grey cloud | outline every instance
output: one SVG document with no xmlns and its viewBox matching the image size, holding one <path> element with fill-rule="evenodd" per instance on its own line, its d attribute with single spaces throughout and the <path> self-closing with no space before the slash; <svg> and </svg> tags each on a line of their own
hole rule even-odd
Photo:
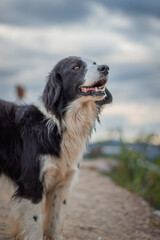
<svg viewBox="0 0 160 240">
<path fill-rule="evenodd" d="M 0 99 L 2 99 L 8 101 L 14 101 L 15 99 L 14 86 L 12 87 L 10 87 L 10 89 L 6 87 L 7 88 L 4 87 L 0 89 Z"/>
<path fill-rule="evenodd" d="M 0 67 L 0 84 L 4 82 L 8 83 L 23 81 L 20 77 L 21 75 L 23 76 L 26 71 L 28 75 L 32 75 L 33 79 L 29 79 L 29 83 L 33 80 L 33 82 L 39 83 L 39 81 L 44 81 L 45 76 L 47 75 L 56 62 L 56 61 L 59 57 L 58 55 L 46 50 L 40 49 L 29 48 L 27 45 L 22 46 L 18 43 L 20 42 L 15 43 L 11 41 L 6 41 L 6 42 L 0 39 L 0 45 L 1 59 L 4 59 L 3 60 Z M 24 83 L 26 81 L 27 83 L 27 75 L 24 79 Z"/>
<path fill-rule="evenodd" d="M 160 65 L 153 62 L 143 63 L 138 63 L 134 62 L 132 63 L 125 63 L 111 64 L 110 67 L 110 77 L 117 81 L 126 82 L 134 81 L 140 82 L 138 81 L 143 81 L 146 79 L 152 79 L 153 82 L 156 77 L 157 79 L 157 73 L 159 69 Z"/>
<path fill-rule="evenodd" d="M 133 63 L 135 64 L 111 64 L 110 69 L 109 83 L 108 86 L 109 86 L 112 93 L 116 102 L 125 101 L 129 102 L 144 103 L 158 101 L 160 101 L 160 94 L 159 73 L 159 65 L 157 64 L 147 63 L 139 64 Z"/>
<path fill-rule="evenodd" d="M 17 0 L 13 1 L 11 0 L 6 0 L 5 2 L 1 2 L 0 5 L 1 5 L 0 9 L 0 22 L 10 24 L 24 26 L 36 26 L 51 25 L 59 23 L 59 24 L 63 23 L 67 23 L 71 22 L 78 21 L 86 16 L 89 10 L 87 6 L 86 7 L 87 0 L 86 2 L 75 0 L 57 1 L 45 0 L 47 1 L 39 0 L 35 1 L 29 0 L 25 1 Z"/>
<path fill-rule="evenodd" d="M 153 52 L 154 54 L 155 52 L 155 48 L 153 42 L 153 40 L 157 39 L 157 42 L 160 36 L 160 30 L 158 26 L 160 25 L 160 19 L 155 19 L 157 20 L 157 24 L 153 21 L 155 20 L 147 16 L 141 15 L 137 16 L 130 16 L 129 20 L 130 19 L 132 19 L 131 24 L 131 25 L 124 27 L 116 26 L 112 26 L 113 29 L 123 35 L 129 41 L 144 45 L 148 47 L 149 49 L 152 48 Z M 159 20 L 159 24 L 158 22 Z"/>
<path fill-rule="evenodd" d="M 146 15 L 152 15 L 158 17 L 160 17 L 160 1 L 158 0 L 151 0 L 153 1 L 147 0 L 136 0 L 132 1 L 124 0 L 98 0 L 100 1 L 94 0 L 94 2 L 99 2 L 103 4 L 103 5 L 107 7 L 111 10 L 118 10 L 122 12 L 124 12 L 130 15 L 131 13 L 134 17 L 135 16 L 141 15 L 139 16 Z"/>
<path fill-rule="evenodd" d="M 0 68 L 0 78 L 1 76 L 0 82 L 4 81 L 2 80 L 8 78 L 13 77 L 14 74 L 15 76 L 18 72 L 18 69 L 13 69 L 15 68 L 9 69 L 4 69 Z"/>
<path fill-rule="evenodd" d="M 91 58 L 100 58 L 111 55 L 116 53 L 117 49 L 110 44 L 111 45 L 107 44 L 106 43 L 106 47 L 105 45 L 100 45 L 102 44 L 95 46 L 90 46 L 90 42 L 87 47 L 86 45 L 83 49 L 83 52 L 89 56 L 91 56 Z M 103 63 L 98 63 L 101 64 L 105 64 Z"/>
<path fill-rule="evenodd" d="M 0 1 L 0 22 L 7 24 L 23 26 L 41 26 L 57 24 L 67 24 L 77 22 L 88 17 L 91 14 L 90 7 L 94 3 L 101 3 L 104 8 L 107 7 L 111 11 L 117 10 L 125 13 L 129 15 L 131 14 L 135 17 L 145 15 L 150 15 L 160 17 L 160 2 L 157 0 L 148 1 L 150 0 L 140 0 L 142 1 L 137 0 L 133 1 L 123 0 L 88 0 L 84 1 L 72 0 L 62 0 L 58 1 L 50 0 L 42 1 L 44 0 L 36 0 L 34 1 L 30 0 L 26 1 L 16 0 L 13 1 L 11 0 Z"/>
</svg>

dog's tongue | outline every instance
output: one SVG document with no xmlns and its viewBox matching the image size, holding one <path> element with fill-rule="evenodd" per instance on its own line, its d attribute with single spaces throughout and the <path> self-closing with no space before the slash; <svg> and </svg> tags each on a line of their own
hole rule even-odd
<svg viewBox="0 0 160 240">
<path fill-rule="evenodd" d="M 95 90 L 95 88 L 87 88 L 87 92 L 89 90 Z"/>
<path fill-rule="evenodd" d="M 95 92 L 95 88 L 91 88 L 87 87 L 88 88 L 83 88 L 81 89 L 83 93 L 84 91 L 85 93 L 91 90 L 94 90 Z"/>
<path fill-rule="evenodd" d="M 82 86 L 81 91 L 85 93 L 89 91 L 95 91 L 95 92 L 100 91 L 103 92 L 101 91 L 105 91 L 105 87 L 102 88 L 98 87 L 100 88 L 96 87 L 83 87 Z"/>
</svg>

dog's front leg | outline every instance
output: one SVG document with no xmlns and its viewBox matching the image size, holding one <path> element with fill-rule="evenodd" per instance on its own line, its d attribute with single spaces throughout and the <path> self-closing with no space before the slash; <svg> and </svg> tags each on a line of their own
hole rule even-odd
<svg viewBox="0 0 160 240">
<path fill-rule="evenodd" d="M 38 204 L 34 204 L 30 201 L 26 199 L 22 198 L 16 198 L 12 203 L 12 211 L 11 209 L 13 223 L 12 221 L 12 235 L 14 235 L 15 239 L 18 240 L 43 240 L 43 236 L 42 219 L 42 214 L 41 203 Z"/>
<path fill-rule="evenodd" d="M 47 195 L 46 196 L 46 209 L 48 209 L 48 218 L 49 219 L 45 218 L 46 238 L 48 240 L 62 240 L 63 238 L 62 234 L 63 230 L 63 223 L 69 198 L 69 197 L 71 190 L 72 182 L 75 175 L 75 171 L 70 171 L 66 176 L 66 177 L 61 180 L 55 187 L 53 191 Z"/>
</svg>

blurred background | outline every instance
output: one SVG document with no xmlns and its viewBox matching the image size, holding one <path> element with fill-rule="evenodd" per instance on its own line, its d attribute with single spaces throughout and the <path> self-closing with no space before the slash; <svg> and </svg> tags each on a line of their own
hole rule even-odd
<svg viewBox="0 0 160 240">
<path fill-rule="evenodd" d="M 108 130 L 122 129 L 124 136 L 131 140 L 136 137 L 139 132 L 147 133 L 154 133 L 159 135 L 160 131 L 160 54 L 160 2 L 157 0 L 148 1 L 144 0 L 127 1 L 129 0 L 88 0 L 84 1 L 70 0 L 37 0 L 33 1 L 7 0 L 2 0 L 0 3 L 0 98 L 12 101 L 16 100 L 15 86 L 19 85 L 25 88 L 26 91 L 24 101 L 29 103 L 34 102 L 41 96 L 46 77 L 56 62 L 62 58 L 72 55 L 80 56 L 90 58 L 100 64 L 104 63 L 110 65 L 110 71 L 108 87 L 112 93 L 114 98 L 113 104 L 104 110 L 101 120 L 101 126 L 97 124 L 97 133 L 93 135 L 92 139 L 95 140 L 107 137 Z"/>
<path fill-rule="evenodd" d="M 87 0 L 83 1 L 73 0 L 37 0 L 33 1 L 29 0 L 25 1 L 17 0 L 0 0 L 0 98 L 11 101 L 17 101 L 17 94 L 25 103 L 38 103 L 38 100 L 42 93 L 46 77 L 55 64 L 62 58 L 73 55 L 90 58 L 100 64 L 107 64 L 110 68 L 108 87 L 113 96 L 113 104 L 106 107 L 101 116 L 101 125 L 97 124 L 97 131 L 93 133 L 90 146 L 87 154 L 95 153 L 99 156 L 116 155 L 118 160 L 121 151 L 121 143 L 126 141 L 129 151 L 137 152 L 147 160 L 157 165 L 155 166 L 148 165 L 142 161 L 137 167 L 145 169 L 156 169 L 160 163 L 156 161 L 159 155 L 160 131 L 160 14 L 160 1 L 156 0 L 137 0 L 133 1 L 123 0 Z M 136 165 L 138 157 L 134 155 Z M 158 169 L 156 175 L 159 176 L 160 172 Z M 156 191 L 160 190 L 159 184 Z M 129 152 L 128 159 L 131 153 Z"/>
</svg>

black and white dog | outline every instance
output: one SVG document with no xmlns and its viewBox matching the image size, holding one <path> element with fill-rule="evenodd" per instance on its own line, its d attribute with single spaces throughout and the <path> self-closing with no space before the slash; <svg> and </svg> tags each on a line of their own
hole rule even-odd
<svg viewBox="0 0 160 240">
<path fill-rule="evenodd" d="M 69 57 L 60 61 L 54 68 L 49 75 L 41 100 L 41 104 L 38 108 L 33 105 L 20 105 L 0 100 L 0 175 L 5 175 L 13 182 L 16 189 L 13 199 L 12 217 L 13 221 L 13 235 L 19 240 L 40 240 L 44 239 L 57 240 L 62 239 L 61 231 L 67 203 L 72 186 L 78 171 L 79 162 L 93 127 L 103 105 L 112 102 L 112 96 L 105 86 L 109 69 L 108 65 L 98 65 L 93 61 L 76 57 Z"/>
</svg>

